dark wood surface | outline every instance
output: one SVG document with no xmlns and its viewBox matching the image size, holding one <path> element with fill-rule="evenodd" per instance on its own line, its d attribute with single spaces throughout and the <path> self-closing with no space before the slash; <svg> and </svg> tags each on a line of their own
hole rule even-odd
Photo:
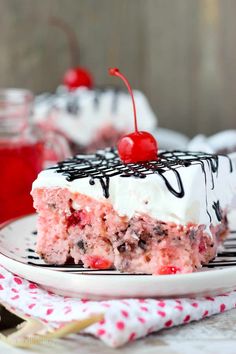
<svg viewBox="0 0 236 354">
<path fill-rule="evenodd" d="M 236 0 L 0 0 L 0 87 L 27 87 L 36 92 L 54 89 L 60 81 L 65 70 L 70 64 L 69 53 L 65 36 L 59 29 L 49 26 L 48 21 L 49 16 L 58 16 L 69 22 L 75 29 L 79 40 L 81 53 L 80 58 L 81 65 L 89 67 L 93 72 L 97 85 L 114 83 L 115 79 L 107 77 L 108 66 L 119 66 L 128 76 L 134 87 L 143 90 L 150 100 L 162 126 L 178 130 L 191 135 L 201 132 L 209 134 L 222 129 L 236 128 L 236 20 Z"/>
</svg>

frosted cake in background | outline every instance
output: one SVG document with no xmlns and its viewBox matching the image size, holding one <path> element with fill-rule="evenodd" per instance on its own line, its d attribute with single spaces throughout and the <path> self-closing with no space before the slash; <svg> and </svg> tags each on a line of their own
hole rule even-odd
<svg viewBox="0 0 236 354">
<path fill-rule="evenodd" d="M 70 142 L 73 153 L 81 152 L 96 151 L 96 149 L 115 145 L 120 137 L 133 129 L 133 114 L 131 104 L 130 97 L 125 91 L 115 88 L 97 88 L 93 90 L 82 87 L 70 92 L 64 87 L 59 87 L 55 94 L 43 94 L 38 96 L 35 101 L 34 114 L 34 122 L 40 125 L 43 129 L 56 131 L 65 135 Z M 152 132 L 157 128 L 157 118 L 153 112 L 147 99 L 141 92 L 135 90 L 134 93 L 140 124 L 140 130 L 146 130 Z"/>
<path fill-rule="evenodd" d="M 224 130 L 226 131 L 219 132 L 209 137 L 206 136 L 202 134 L 196 135 L 192 140 L 188 142 L 186 148 L 191 151 L 201 151 L 209 153 L 223 153 L 228 154 L 234 152 L 236 152 L 236 130 Z"/>
<path fill-rule="evenodd" d="M 72 153 L 83 152 L 93 152 L 98 149 L 110 146 L 114 146 L 122 135 L 132 130 L 132 108 L 130 104 L 130 97 L 125 91 L 115 88 L 105 88 L 89 89 L 82 86 L 74 91 L 68 91 L 64 86 L 60 86 L 54 94 L 46 93 L 40 95 L 36 97 L 34 109 L 34 122 L 48 131 L 55 131 L 64 135 L 70 142 L 72 149 Z M 190 140 L 187 136 L 175 131 L 158 127 L 158 122 L 157 118 L 144 94 L 139 91 L 135 90 L 134 93 L 140 124 L 140 130 L 145 130 L 154 134 L 158 139 L 160 148 L 165 149 L 180 149 L 190 151 L 201 151 L 211 153 L 230 153 L 236 151 L 236 130 L 228 130 L 220 132 L 209 137 L 202 134 L 197 135 Z"/>
</svg>

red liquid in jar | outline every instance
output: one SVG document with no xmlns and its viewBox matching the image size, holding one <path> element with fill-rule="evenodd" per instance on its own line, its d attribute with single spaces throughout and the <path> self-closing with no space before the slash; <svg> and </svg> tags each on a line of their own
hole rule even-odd
<svg viewBox="0 0 236 354">
<path fill-rule="evenodd" d="M 41 142 L 31 143 L 23 141 L 22 142 L 10 143 L 4 143 L 0 142 L 0 224 L 5 221 L 28 214 L 33 213 L 34 211 L 32 198 L 30 194 L 32 183 L 35 180 L 43 165 L 43 143 Z"/>
</svg>

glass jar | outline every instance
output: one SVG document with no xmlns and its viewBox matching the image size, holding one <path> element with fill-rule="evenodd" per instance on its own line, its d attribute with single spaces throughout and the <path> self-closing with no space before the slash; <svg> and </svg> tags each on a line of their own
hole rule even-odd
<svg viewBox="0 0 236 354">
<path fill-rule="evenodd" d="M 32 200 L 30 194 L 32 183 L 35 179 L 37 175 L 46 165 L 51 164 L 68 156 L 70 153 L 67 143 L 63 137 L 49 132 L 45 133 L 38 128 L 32 125 L 30 119 L 32 111 L 34 98 L 33 94 L 29 91 L 20 89 L 10 89 L 6 90 L 0 90 L 0 224 L 4 221 L 34 212 Z"/>
</svg>

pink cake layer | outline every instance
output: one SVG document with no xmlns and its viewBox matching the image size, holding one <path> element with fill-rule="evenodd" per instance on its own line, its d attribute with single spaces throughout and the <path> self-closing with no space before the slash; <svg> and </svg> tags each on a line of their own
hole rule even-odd
<svg viewBox="0 0 236 354">
<path fill-rule="evenodd" d="M 83 262 L 84 266 L 96 269 L 105 269 L 114 268 L 123 272 L 153 274 L 189 273 L 195 271 L 214 258 L 219 244 L 226 236 L 228 232 L 226 217 L 208 233 L 204 225 L 198 225 L 190 223 L 186 225 L 178 225 L 174 223 L 167 223 L 153 218 L 148 215 L 134 215 L 131 219 L 119 216 L 108 201 L 101 202 L 79 193 L 71 193 L 68 189 L 54 188 L 39 188 L 33 190 L 34 205 L 39 214 L 38 223 L 38 236 L 36 250 L 45 261 L 51 264 L 63 264 L 72 258 L 76 264 Z M 73 205 L 79 206 L 79 210 L 74 210 Z"/>
</svg>

